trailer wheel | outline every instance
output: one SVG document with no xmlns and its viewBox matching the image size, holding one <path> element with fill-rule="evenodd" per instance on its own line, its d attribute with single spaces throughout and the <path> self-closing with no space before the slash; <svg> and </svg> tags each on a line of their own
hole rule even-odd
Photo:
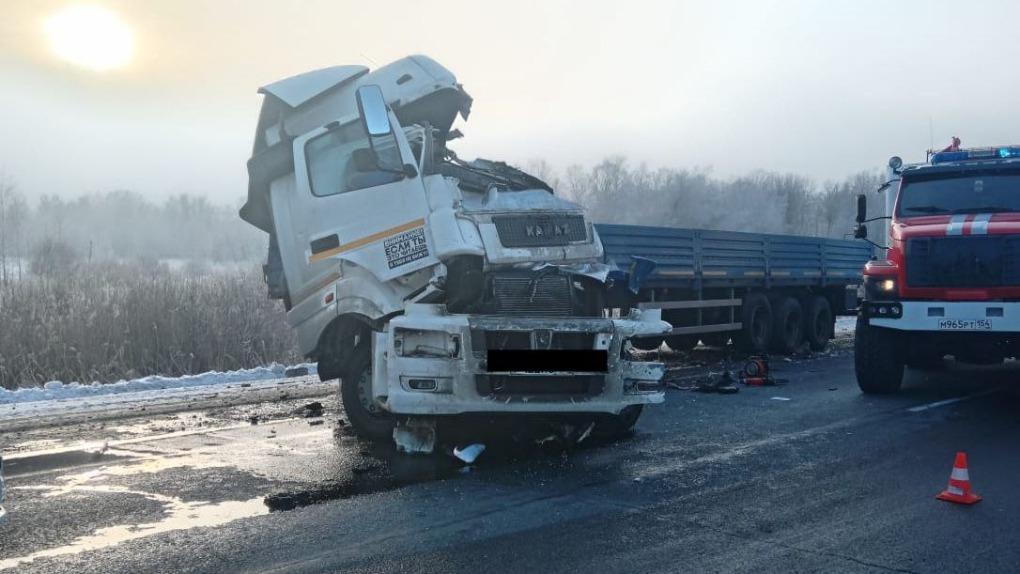
<svg viewBox="0 0 1020 574">
<path fill-rule="evenodd" d="M 855 334 L 855 369 L 858 385 L 864 394 L 889 394 L 897 392 L 901 388 L 904 369 L 904 363 L 895 334 L 886 329 L 869 326 L 862 318 L 858 316 Z"/>
<path fill-rule="evenodd" d="M 804 333 L 812 351 L 824 351 L 833 335 L 834 320 L 830 304 L 825 297 L 814 295 L 808 300 L 804 317 Z"/>
<path fill-rule="evenodd" d="M 744 298 L 741 312 L 742 328 L 734 338 L 734 342 L 743 352 L 763 352 L 767 348 L 772 330 L 772 311 L 770 303 L 767 297 L 761 293 L 748 293 Z"/>
<path fill-rule="evenodd" d="M 665 339 L 663 336 L 650 336 L 648 337 L 632 337 L 630 340 L 631 344 L 637 349 L 645 351 L 651 351 L 656 350 L 661 346 Z"/>
<path fill-rule="evenodd" d="M 345 411 L 355 433 L 361 438 L 373 441 L 384 441 L 392 438 L 395 418 L 392 414 L 383 410 L 371 400 L 372 371 L 371 366 L 371 353 L 366 349 L 359 349 L 354 355 L 350 363 L 340 370 L 340 397 Z"/>
<path fill-rule="evenodd" d="M 697 346 L 699 339 L 697 335 L 676 335 L 666 337 L 665 341 L 671 350 L 676 351 L 689 351 Z"/>
<path fill-rule="evenodd" d="M 803 340 L 803 312 L 800 302 L 795 298 L 787 296 L 780 298 L 777 305 L 773 307 L 773 315 L 772 334 L 769 345 L 773 352 L 783 354 L 792 354 L 798 350 Z"/>
<path fill-rule="evenodd" d="M 731 336 L 731 332 L 719 332 L 717 333 L 708 333 L 700 335 L 701 342 L 710 347 L 725 347 L 729 343 Z"/>
</svg>

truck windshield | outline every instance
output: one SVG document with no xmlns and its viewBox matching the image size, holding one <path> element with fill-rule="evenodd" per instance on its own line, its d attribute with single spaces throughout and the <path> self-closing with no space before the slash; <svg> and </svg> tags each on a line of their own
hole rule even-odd
<svg viewBox="0 0 1020 574">
<path fill-rule="evenodd" d="M 930 215 L 1020 212 L 1020 171 L 1016 172 L 989 174 L 985 173 L 967 174 L 956 173 L 932 175 L 904 179 L 900 191 L 897 210 L 897 217 L 912 217 Z"/>
</svg>

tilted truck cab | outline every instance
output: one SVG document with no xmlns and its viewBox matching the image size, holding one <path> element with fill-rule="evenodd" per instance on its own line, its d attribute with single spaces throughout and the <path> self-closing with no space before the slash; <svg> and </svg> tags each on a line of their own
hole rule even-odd
<svg viewBox="0 0 1020 574">
<path fill-rule="evenodd" d="M 264 98 L 249 167 L 249 196 L 240 216 L 270 235 L 266 274 L 270 295 L 284 300 L 289 324 L 296 330 L 301 352 L 317 361 L 322 379 L 340 378 L 343 403 L 356 432 L 377 439 L 393 433 L 393 425 L 415 415 L 418 427 L 431 416 L 470 413 L 592 413 L 625 427 L 632 426 L 643 404 L 662 402 L 662 363 L 632 361 L 625 348 L 630 337 L 662 334 L 670 329 L 657 311 L 632 311 L 624 318 L 608 318 L 604 312 L 604 284 L 609 271 L 597 233 L 578 205 L 555 196 L 545 183 L 504 163 L 484 160 L 461 161 L 447 144 L 461 133 L 451 128 L 458 115 L 467 119 L 472 100 L 449 71 L 425 56 L 410 56 L 371 72 L 362 66 L 340 66 L 302 74 L 261 88 Z M 493 356 L 522 358 L 517 364 L 489 367 Z"/>
<path fill-rule="evenodd" d="M 990 364 L 1020 355 L 1020 154 L 1020 146 L 959 149 L 957 140 L 951 147 L 931 155 L 927 162 L 905 166 L 897 156 L 889 162 L 884 215 L 888 243 L 885 257 L 868 262 L 864 270 L 863 296 L 855 339 L 857 380 L 863 392 L 890 393 L 900 389 L 905 365 L 922 369 L 940 366 L 946 354 L 964 362 Z M 858 222 L 865 221 L 865 203 L 861 204 Z"/>
</svg>

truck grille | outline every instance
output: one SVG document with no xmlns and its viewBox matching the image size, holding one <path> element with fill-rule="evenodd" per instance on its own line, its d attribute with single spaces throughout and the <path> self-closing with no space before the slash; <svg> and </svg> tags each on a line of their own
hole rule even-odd
<svg viewBox="0 0 1020 574">
<path fill-rule="evenodd" d="M 605 375 L 574 375 L 566 377 L 479 374 L 475 376 L 476 390 L 481 396 L 493 396 L 497 398 L 520 396 L 534 396 L 539 400 L 553 401 L 596 396 L 603 392 L 605 385 Z"/>
<path fill-rule="evenodd" d="M 471 333 L 472 341 L 472 354 L 478 358 L 484 358 L 489 350 L 529 350 L 546 348 L 550 349 L 579 350 L 594 349 L 596 333 L 587 332 L 567 332 L 548 329 L 532 331 L 500 331 L 476 329 L 472 329 Z"/>
<path fill-rule="evenodd" d="M 536 317 L 565 316 L 571 315 L 572 307 L 569 276 L 561 274 L 544 274 L 527 273 L 498 275 L 493 277 L 493 300 L 497 314 L 532 316 Z"/>
<path fill-rule="evenodd" d="M 936 237 L 911 239 L 907 241 L 906 258 L 906 284 L 911 287 L 992 287 L 1020 285 L 1020 236 L 965 236 L 961 237 Z"/>
<path fill-rule="evenodd" d="M 558 246 L 587 240 L 587 233 L 583 215 L 514 215 L 512 216 L 494 216 L 492 220 L 496 227 L 502 245 L 506 247 L 525 247 Z"/>
</svg>

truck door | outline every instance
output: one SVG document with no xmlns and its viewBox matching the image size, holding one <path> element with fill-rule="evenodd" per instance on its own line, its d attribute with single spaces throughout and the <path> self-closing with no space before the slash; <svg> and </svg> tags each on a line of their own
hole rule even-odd
<svg viewBox="0 0 1020 574">
<path fill-rule="evenodd" d="M 430 237 L 425 227 L 429 209 L 421 176 L 413 166 L 417 163 L 394 115 L 384 110 L 385 122 L 367 123 L 357 116 L 335 122 L 295 139 L 294 146 L 296 192 L 291 206 L 298 247 L 304 250 L 303 261 L 307 264 L 302 279 L 306 289 L 315 290 L 338 272 L 341 260 L 365 267 L 381 280 L 386 281 L 436 263 Z"/>
</svg>

